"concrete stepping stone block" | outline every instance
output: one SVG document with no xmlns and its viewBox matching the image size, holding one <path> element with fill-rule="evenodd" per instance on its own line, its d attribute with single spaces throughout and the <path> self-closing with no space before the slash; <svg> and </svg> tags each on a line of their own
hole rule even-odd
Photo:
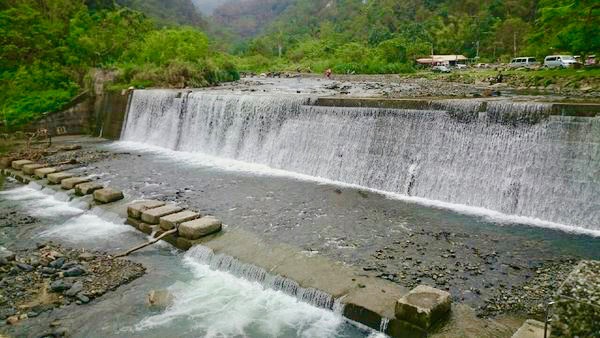
<svg viewBox="0 0 600 338">
<path fill-rule="evenodd" d="M 141 201 L 130 204 L 127 209 L 128 216 L 135 219 L 140 219 L 143 211 L 148 210 L 146 209 L 151 209 L 164 206 L 166 202 L 154 200 L 147 200 L 145 201 Z"/>
<path fill-rule="evenodd" d="M 511 338 L 544 338 L 544 323 L 536 320 L 529 319 L 525 321 L 525 322 L 519 329 Z"/>
<path fill-rule="evenodd" d="M 29 160 L 15 160 L 17 161 L 13 161 L 12 164 L 11 163 L 13 169 L 17 170 L 21 170 L 23 166 L 29 164 L 33 164 L 33 162 Z"/>
<path fill-rule="evenodd" d="M 14 158 L 8 157 L 0 157 L 0 169 L 4 169 L 11 168 L 11 165 L 14 160 Z"/>
<path fill-rule="evenodd" d="M 75 185 L 75 194 L 79 196 L 83 196 L 85 195 L 92 194 L 94 191 L 99 190 L 103 188 L 103 185 L 100 184 L 95 182 L 84 182 L 86 183 L 82 183 Z"/>
<path fill-rule="evenodd" d="M 41 179 L 46 178 L 47 175 L 50 174 L 57 172 L 58 169 L 51 167 L 45 167 L 43 168 L 35 169 L 33 175 L 37 178 Z"/>
<path fill-rule="evenodd" d="M 170 230 L 174 228 L 178 225 L 184 222 L 190 221 L 198 218 L 201 216 L 199 213 L 187 210 L 185 210 L 180 212 L 168 215 L 161 217 L 159 223 L 161 229 L 166 231 Z"/>
<path fill-rule="evenodd" d="M 66 146 L 62 146 L 58 149 L 61 151 L 71 151 L 78 150 L 82 148 L 81 145 L 64 145 Z"/>
<path fill-rule="evenodd" d="M 165 205 L 160 207 L 144 210 L 141 215 L 141 220 L 146 223 L 151 224 L 159 224 L 160 218 L 167 215 L 179 212 L 184 209 L 176 205 L 171 204 L 169 205 Z"/>
<path fill-rule="evenodd" d="M 222 229 L 222 222 L 216 218 L 211 216 L 208 216 L 186 222 L 180 224 L 178 229 L 179 235 L 187 239 L 194 240 L 198 239 L 205 236 L 218 232 Z"/>
<path fill-rule="evenodd" d="M 428 329 L 440 320 L 444 318 L 449 314 L 451 307 L 451 298 L 449 293 L 435 288 L 423 285 L 419 285 L 397 301 L 395 308 L 396 318 L 408 322 L 424 329 Z"/>
<path fill-rule="evenodd" d="M 102 188 L 104 189 L 99 189 L 94 191 L 93 194 L 94 199 L 96 202 L 105 203 L 109 203 L 117 201 L 123 199 L 124 197 L 123 193 L 121 191 L 110 188 Z"/>
<path fill-rule="evenodd" d="M 78 177 L 74 177 L 66 179 L 65 179 L 61 181 L 61 188 L 67 190 L 73 189 L 78 184 L 90 182 L 90 178 Z"/>
<path fill-rule="evenodd" d="M 47 175 L 46 177 L 50 185 L 51 184 L 60 184 L 62 180 L 74 177 L 74 174 L 66 172 L 55 172 L 57 173 L 52 173 Z"/>
<path fill-rule="evenodd" d="M 38 169 L 46 167 L 46 165 L 33 163 L 35 164 L 29 164 L 23 165 L 22 169 L 23 173 L 29 175 L 33 175 L 35 170 Z"/>
</svg>

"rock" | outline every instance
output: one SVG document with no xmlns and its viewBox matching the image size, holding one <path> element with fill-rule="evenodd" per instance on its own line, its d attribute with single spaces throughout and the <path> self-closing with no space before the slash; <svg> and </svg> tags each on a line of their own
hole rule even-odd
<svg viewBox="0 0 600 338">
<path fill-rule="evenodd" d="M 451 298 L 449 293 L 438 289 L 423 285 L 419 285 L 397 301 L 395 309 L 396 318 L 410 323 L 424 329 L 429 329 L 438 321 L 442 319 L 448 315 L 451 307 Z"/>
<path fill-rule="evenodd" d="M 50 268 L 59 269 L 64 265 L 66 259 L 64 257 L 60 257 L 55 260 L 49 263 L 49 265 L 48 265 Z"/>
<path fill-rule="evenodd" d="M 50 288 L 52 292 L 62 292 L 67 290 L 70 289 L 71 285 L 72 284 L 68 283 L 61 279 L 55 281 L 50 284 Z"/>
<path fill-rule="evenodd" d="M 109 203 L 114 202 L 120 200 L 124 198 L 124 196 L 122 192 L 111 188 L 102 188 L 104 189 L 95 190 L 93 193 L 94 200 L 101 203 Z"/>
<path fill-rule="evenodd" d="M 95 255 L 91 253 L 87 252 L 83 252 L 78 256 L 78 260 L 79 259 L 83 261 L 90 261 L 94 259 L 95 257 Z"/>
<path fill-rule="evenodd" d="M 47 175 L 50 174 L 54 173 L 58 171 L 59 170 L 53 167 L 44 167 L 46 168 L 41 168 L 34 170 L 33 175 L 37 178 L 41 179 L 46 178 Z"/>
<path fill-rule="evenodd" d="M 4 320 L 5 319 L 11 316 L 13 316 L 17 314 L 17 312 L 15 308 L 13 307 L 8 307 L 10 308 L 5 308 L 0 310 L 0 319 Z"/>
<path fill-rule="evenodd" d="M 214 217 L 210 216 L 206 216 L 198 219 L 182 223 L 179 227 L 179 235 L 185 238 L 193 240 L 198 239 L 202 237 L 219 231 L 222 229 L 222 225 L 221 221 Z"/>
<path fill-rule="evenodd" d="M 525 321 L 525 322 L 511 338 L 544 338 L 544 323 L 536 320 L 529 319 Z"/>
<path fill-rule="evenodd" d="M 58 270 L 48 267 L 42 267 L 40 270 L 41 273 L 47 275 L 52 275 L 56 273 L 57 271 Z"/>
<path fill-rule="evenodd" d="M 141 219 L 144 222 L 150 224 L 159 224 L 160 218 L 167 215 L 179 212 L 184 209 L 180 207 L 175 205 L 169 204 L 171 205 L 166 205 L 156 208 L 146 210 L 142 212 Z"/>
<path fill-rule="evenodd" d="M 14 261 L 16 256 L 15 253 L 9 250 L 5 249 L 0 249 L 0 258 L 3 258 L 7 260 L 5 261 Z"/>
<path fill-rule="evenodd" d="M 156 308 L 160 308 L 164 309 L 173 304 L 174 296 L 167 290 L 153 290 L 148 293 L 146 298 L 147 304 L 150 307 Z"/>
<path fill-rule="evenodd" d="M 17 316 L 11 316 L 6 319 L 6 323 L 10 325 L 16 325 L 19 321 L 19 317 Z"/>
<path fill-rule="evenodd" d="M 28 164 L 32 164 L 33 162 L 29 160 L 16 160 L 11 163 L 12 168 L 16 170 L 21 170 L 23 166 Z"/>
<path fill-rule="evenodd" d="M 0 157 L 0 169 L 6 169 L 11 167 L 11 164 L 14 160 L 14 158 L 8 157 Z"/>
<path fill-rule="evenodd" d="M 66 146 L 62 146 L 58 149 L 61 151 L 71 151 L 78 150 L 82 148 L 81 145 L 64 145 Z"/>
<path fill-rule="evenodd" d="M 97 190 L 103 189 L 103 187 L 101 184 L 93 182 L 86 182 L 88 183 L 83 183 L 75 185 L 75 194 L 81 196 L 87 195 L 92 193 Z"/>
<path fill-rule="evenodd" d="M 79 281 L 74 284 L 64 293 L 66 296 L 73 297 L 75 296 L 83 290 L 83 283 L 80 281 Z"/>
<path fill-rule="evenodd" d="M 81 293 L 78 293 L 76 296 L 76 297 L 82 304 L 86 304 L 89 303 L 90 300 L 89 297 L 88 297 Z"/>
<path fill-rule="evenodd" d="M 71 178 L 65 179 L 61 181 L 61 188 L 67 190 L 73 189 L 76 185 L 89 182 L 90 180 L 89 178 L 79 177 L 73 177 Z"/>
<path fill-rule="evenodd" d="M 22 169 L 23 173 L 29 175 L 33 175 L 35 170 L 38 169 L 46 167 L 46 165 L 39 164 L 35 164 L 35 163 L 33 164 L 29 164 L 23 165 Z"/>
<path fill-rule="evenodd" d="M 70 178 L 74 176 L 75 175 L 70 173 L 64 172 L 57 172 L 49 174 L 46 177 L 50 185 L 51 184 L 60 184 L 62 180 Z"/>
<path fill-rule="evenodd" d="M 200 214 L 189 210 L 185 210 L 180 212 L 168 215 L 161 217 L 159 222 L 161 230 L 170 230 L 182 223 L 196 219 L 200 217 Z"/>
<path fill-rule="evenodd" d="M 27 272 L 33 271 L 33 266 L 23 263 L 17 263 L 16 266 L 20 269 Z"/>
<path fill-rule="evenodd" d="M 76 266 L 64 271 L 63 275 L 66 277 L 75 277 L 83 275 L 86 273 L 85 269 L 81 266 Z"/>
<path fill-rule="evenodd" d="M 160 201 L 153 200 L 150 200 L 146 201 L 142 201 L 131 204 L 127 207 L 128 216 L 133 218 L 136 219 L 140 219 L 141 217 L 142 212 L 148 209 L 150 209 L 164 206 L 167 203 Z"/>
</svg>

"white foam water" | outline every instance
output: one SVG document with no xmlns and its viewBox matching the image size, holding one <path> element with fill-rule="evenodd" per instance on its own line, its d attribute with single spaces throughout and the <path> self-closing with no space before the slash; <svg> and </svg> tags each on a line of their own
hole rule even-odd
<svg viewBox="0 0 600 338">
<path fill-rule="evenodd" d="M 444 102 L 439 110 L 416 110 L 309 106 L 311 98 L 298 95 L 259 95 L 150 90 L 134 92 L 121 139 L 180 151 L 205 154 L 218 158 L 244 162 L 270 168 L 430 201 L 490 210 L 497 214 L 518 216 L 551 224 L 600 232 L 600 181 L 597 170 L 600 160 L 600 137 L 598 119 L 548 117 L 550 106 L 542 103 L 528 102 L 487 102 L 487 112 L 479 114 L 480 101 Z"/>
<path fill-rule="evenodd" d="M 44 217 L 48 218 L 55 217 L 63 217 L 79 215 L 83 213 L 85 204 L 76 200 L 70 201 L 69 196 L 62 192 L 57 192 L 48 188 L 43 188 L 39 185 L 35 183 L 30 183 L 28 185 L 5 191 L 0 191 L 0 196 L 6 200 L 17 201 L 25 212 L 34 217 Z"/>
<path fill-rule="evenodd" d="M 134 327 L 138 333 L 167 326 L 171 327 L 176 326 L 180 334 L 207 337 L 339 337 L 340 328 L 344 322 L 342 316 L 331 311 L 313 306 L 283 292 L 266 288 L 259 282 L 237 277 L 228 272 L 214 269 L 200 260 L 197 253 L 193 249 L 184 256 L 184 263 L 193 273 L 194 279 L 187 282 L 177 282 L 168 289 L 174 296 L 174 303 L 161 313 L 147 317 Z"/>
</svg>

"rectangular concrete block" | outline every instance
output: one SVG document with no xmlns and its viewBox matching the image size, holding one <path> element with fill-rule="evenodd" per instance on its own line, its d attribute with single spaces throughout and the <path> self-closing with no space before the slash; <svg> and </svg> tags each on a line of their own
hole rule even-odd
<svg viewBox="0 0 600 338">
<path fill-rule="evenodd" d="M 396 318 L 410 323 L 427 330 L 440 320 L 444 318 L 449 314 L 451 307 L 451 298 L 449 293 L 438 289 L 423 285 L 419 285 L 397 301 L 395 309 Z"/>
<path fill-rule="evenodd" d="M 82 196 L 92 194 L 94 191 L 102 189 L 104 187 L 100 184 L 95 182 L 84 182 L 86 183 L 82 183 L 75 185 L 75 194 L 79 196 Z"/>
<path fill-rule="evenodd" d="M 93 196 L 95 201 L 101 203 L 109 203 L 114 202 L 120 200 L 124 198 L 124 196 L 122 192 L 111 188 L 102 188 L 104 189 L 100 189 L 93 192 Z"/>
<path fill-rule="evenodd" d="M 151 224 L 159 224 L 160 218 L 161 217 L 181 211 L 184 208 L 174 205 L 167 205 L 151 209 L 148 209 L 142 212 L 141 216 L 141 220 L 146 223 Z"/>
<path fill-rule="evenodd" d="M 74 177 L 74 174 L 65 172 L 55 172 L 57 173 L 52 173 L 47 175 L 46 177 L 50 185 L 51 184 L 60 184 L 62 180 Z"/>
<path fill-rule="evenodd" d="M 142 212 L 146 210 L 164 206 L 166 203 L 161 201 L 153 200 L 144 200 L 146 201 L 141 201 L 130 204 L 127 209 L 128 216 L 135 219 L 140 219 Z"/>
<path fill-rule="evenodd" d="M 10 157 L 0 157 L 0 169 L 2 169 L 11 168 L 11 164 L 14 160 L 14 158 Z"/>
<path fill-rule="evenodd" d="M 74 177 L 66 179 L 65 179 L 61 181 L 61 188 L 67 190 L 73 189 L 78 184 L 90 182 L 90 178 L 80 177 Z"/>
<path fill-rule="evenodd" d="M 27 164 L 22 167 L 22 169 L 23 173 L 29 175 L 33 175 L 35 170 L 38 169 L 46 167 L 48 165 L 39 164 L 33 163 L 35 164 Z"/>
<path fill-rule="evenodd" d="M 180 212 L 168 215 L 161 217 L 159 223 L 161 229 L 166 231 L 172 229 L 182 223 L 196 219 L 200 217 L 200 214 L 189 210 L 185 210 Z"/>
<path fill-rule="evenodd" d="M 35 169 L 33 175 L 37 178 L 41 179 L 46 178 L 47 175 L 53 173 L 57 172 L 58 169 L 51 167 L 47 167 L 43 168 Z"/>
<path fill-rule="evenodd" d="M 21 170 L 24 165 L 28 164 L 32 164 L 33 162 L 29 160 L 17 160 L 12 162 L 12 168 L 16 170 Z"/>
<path fill-rule="evenodd" d="M 194 240 L 217 232 L 222 229 L 222 225 L 221 221 L 214 217 L 210 216 L 206 216 L 201 218 L 186 222 L 179 225 L 178 231 L 180 236 L 190 240 Z"/>
<path fill-rule="evenodd" d="M 525 322 L 519 329 L 511 338 L 544 338 L 544 323 L 536 320 L 529 319 L 525 321 Z"/>
</svg>

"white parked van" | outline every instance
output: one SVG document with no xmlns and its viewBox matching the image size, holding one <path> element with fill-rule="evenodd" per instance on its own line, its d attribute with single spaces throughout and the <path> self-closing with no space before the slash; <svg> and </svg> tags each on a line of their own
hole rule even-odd
<svg viewBox="0 0 600 338">
<path fill-rule="evenodd" d="M 566 55 L 553 55 L 551 56 L 547 56 L 544 61 L 544 67 L 547 68 L 565 68 L 572 67 L 577 63 L 576 59 L 572 56 Z"/>
<path fill-rule="evenodd" d="M 511 68 L 533 68 L 538 66 L 539 64 L 534 57 L 520 57 L 512 59 L 508 66 Z"/>
</svg>

